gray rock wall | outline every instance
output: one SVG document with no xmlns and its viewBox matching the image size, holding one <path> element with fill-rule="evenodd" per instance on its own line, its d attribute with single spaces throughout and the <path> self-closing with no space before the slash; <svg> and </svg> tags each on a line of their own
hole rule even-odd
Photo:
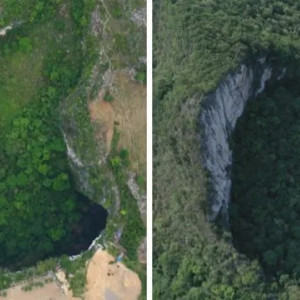
<svg viewBox="0 0 300 300">
<path fill-rule="evenodd" d="M 210 174 L 210 181 L 212 190 L 209 197 L 210 212 L 209 219 L 214 220 L 221 212 L 228 222 L 228 205 L 230 201 L 231 179 L 230 171 L 232 163 L 232 152 L 229 146 L 229 139 L 235 127 L 237 120 L 242 114 L 246 105 L 247 101 L 259 94 L 264 90 L 266 81 L 270 79 L 272 75 L 272 68 L 265 64 L 265 59 L 261 59 L 253 66 L 241 65 L 238 70 L 230 74 L 222 81 L 214 92 L 208 95 L 204 101 L 200 116 L 202 135 L 201 139 L 203 160 L 204 166 Z"/>
</svg>

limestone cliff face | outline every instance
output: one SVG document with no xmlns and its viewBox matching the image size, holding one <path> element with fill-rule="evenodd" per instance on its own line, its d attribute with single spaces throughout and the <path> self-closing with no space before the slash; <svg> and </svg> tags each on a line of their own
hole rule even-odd
<svg viewBox="0 0 300 300">
<path fill-rule="evenodd" d="M 266 81 L 272 77 L 272 67 L 265 62 L 265 58 L 257 61 L 253 66 L 241 65 L 237 71 L 226 76 L 215 91 L 207 96 L 204 101 L 200 116 L 202 135 L 201 139 L 203 160 L 204 166 L 208 171 L 210 175 L 210 181 L 212 190 L 209 197 L 210 212 L 209 219 L 213 220 L 221 213 L 223 217 L 227 220 L 228 216 L 227 212 L 230 199 L 231 181 L 231 176 L 230 171 L 232 163 L 232 152 L 229 145 L 229 139 L 235 127 L 237 120 L 242 114 L 246 105 L 247 101 L 253 98 L 264 90 Z"/>
</svg>

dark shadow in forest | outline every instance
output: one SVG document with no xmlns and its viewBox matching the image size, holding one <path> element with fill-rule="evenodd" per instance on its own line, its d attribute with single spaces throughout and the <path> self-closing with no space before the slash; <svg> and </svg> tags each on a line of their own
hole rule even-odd
<svg viewBox="0 0 300 300">
<path fill-rule="evenodd" d="M 71 244 L 65 246 L 60 249 L 56 249 L 58 254 L 66 254 L 70 256 L 78 254 L 88 249 L 94 239 L 100 235 L 101 231 L 105 229 L 107 220 L 108 214 L 107 210 L 102 206 L 98 204 L 93 203 L 90 199 L 80 193 L 77 201 L 82 202 L 82 206 L 85 209 L 82 211 L 81 220 L 73 227 L 72 236 L 72 240 Z"/>
</svg>

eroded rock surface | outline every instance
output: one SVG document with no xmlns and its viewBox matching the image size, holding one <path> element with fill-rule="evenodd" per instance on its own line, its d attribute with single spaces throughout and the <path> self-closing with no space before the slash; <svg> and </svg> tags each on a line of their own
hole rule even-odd
<svg viewBox="0 0 300 300">
<path fill-rule="evenodd" d="M 272 67 L 265 62 L 265 59 L 260 59 L 253 66 L 241 65 L 237 71 L 227 75 L 214 92 L 208 95 L 204 103 L 200 116 L 200 120 L 202 125 L 202 136 L 201 140 L 202 148 L 203 161 L 205 168 L 209 171 L 212 190 L 209 201 L 211 210 L 210 211 L 209 219 L 214 220 L 221 212 L 223 217 L 228 219 L 227 212 L 230 199 L 231 181 L 230 169 L 232 164 L 232 152 L 229 145 L 229 139 L 235 127 L 237 120 L 242 114 L 246 105 L 247 101 L 253 98 L 264 90 L 266 82 L 272 77 Z"/>
</svg>

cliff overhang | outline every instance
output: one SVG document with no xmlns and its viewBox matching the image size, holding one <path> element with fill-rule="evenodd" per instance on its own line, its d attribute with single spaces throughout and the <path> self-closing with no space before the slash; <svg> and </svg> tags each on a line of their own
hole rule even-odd
<svg viewBox="0 0 300 300">
<path fill-rule="evenodd" d="M 228 223 L 228 207 L 230 202 L 231 182 L 232 151 L 230 147 L 230 139 L 238 119 L 243 113 L 248 101 L 254 98 L 264 91 L 267 81 L 272 80 L 281 80 L 285 75 L 287 69 L 278 66 L 271 62 L 265 57 L 258 59 L 251 63 L 241 64 L 239 68 L 225 77 L 214 91 L 207 95 L 203 102 L 200 114 L 201 134 L 201 153 L 204 168 L 208 171 L 209 177 L 209 189 L 208 204 L 209 208 L 208 219 L 213 222 L 219 215 L 225 223 Z"/>
</svg>

